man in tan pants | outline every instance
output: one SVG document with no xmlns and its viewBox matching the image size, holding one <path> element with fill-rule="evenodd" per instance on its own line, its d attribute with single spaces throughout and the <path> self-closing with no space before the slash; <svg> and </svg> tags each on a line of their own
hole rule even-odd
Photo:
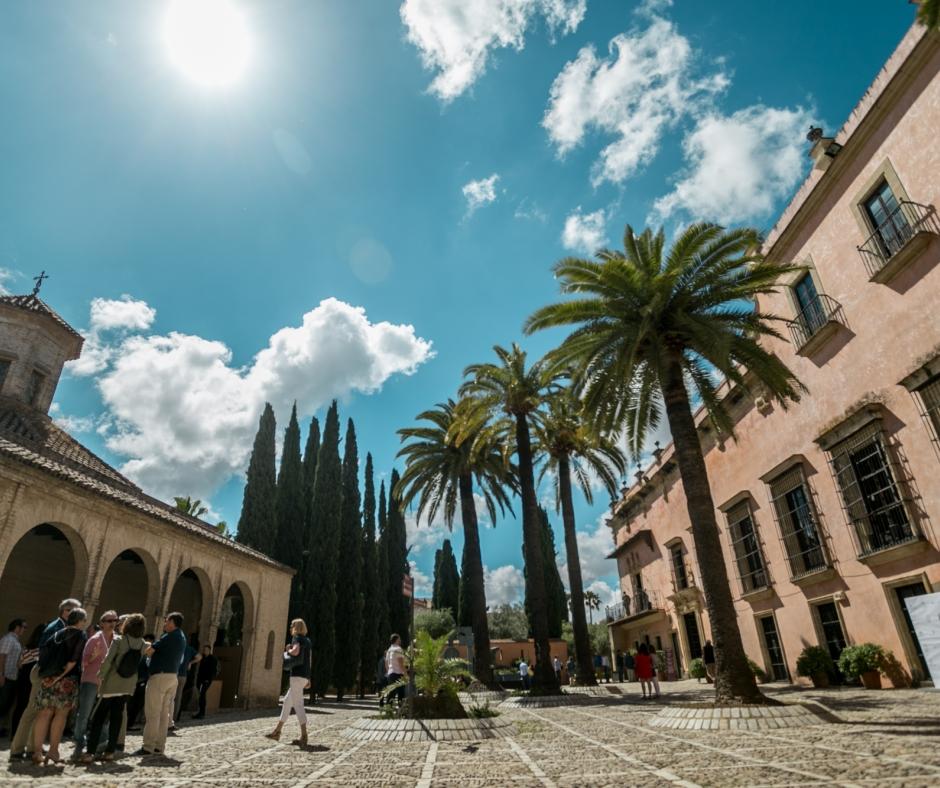
<svg viewBox="0 0 940 788">
<path fill-rule="evenodd" d="M 186 640 L 182 630 L 184 617 L 178 613 L 172 613 L 165 618 L 164 635 L 144 653 L 150 657 L 149 676 L 145 696 L 145 708 L 146 722 L 143 733 L 143 746 L 136 754 L 145 756 L 163 754 L 178 684 L 177 675 L 185 652 Z"/>
</svg>

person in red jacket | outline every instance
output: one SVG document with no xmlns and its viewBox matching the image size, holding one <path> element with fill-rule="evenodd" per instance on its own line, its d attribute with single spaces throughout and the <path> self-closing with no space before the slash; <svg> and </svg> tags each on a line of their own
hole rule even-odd
<svg viewBox="0 0 940 788">
<path fill-rule="evenodd" d="M 642 696 L 644 699 L 653 697 L 652 681 L 654 673 L 653 663 L 646 644 L 640 644 L 635 659 L 635 670 L 637 678 L 641 684 Z"/>
</svg>

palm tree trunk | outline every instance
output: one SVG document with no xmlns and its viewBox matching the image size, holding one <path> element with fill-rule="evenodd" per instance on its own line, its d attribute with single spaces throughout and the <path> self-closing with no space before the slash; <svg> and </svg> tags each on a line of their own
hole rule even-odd
<svg viewBox="0 0 940 788">
<path fill-rule="evenodd" d="M 541 544 L 542 537 L 539 523 L 534 478 L 532 452 L 526 414 L 517 414 L 516 419 L 516 443 L 522 499 L 523 541 L 525 554 L 526 580 L 530 610 L 533 620 L 529 622 L 534 637 L 536 652 L 536 662 L 534 668 L 534 687 L 544 692 L 559 691 L 551 660 L 548 630 L 547 599 Z"/>
<path fill-rule="evenodd" d="M 680 363 L 673 359 L 666 363 L 662 382 L 664 402 L 686 500 L 697 560 L 711 626 L 716 662 L 716 701 L 759 703 L 767 700 L 758 688 L 744 652 L 719 533 L 706 467 Z"/>
<path fill-rule="evenodd" d="M 473 495 L 472 477 L 470 472 L 459 476 L 459 488 L 464 537 L 464 555 L 462 561 L 464 571 L 463 582 L 468 584 L 471 607 L 471 623 L 474 641 L 474 671 L 477 678 L 489 688 L 494 686 L 485 595 L 484 576 L 479 536 L 478 522 Z"/>
<path fill-rule="evenodd" d="M 563 521 L 571 603 L 571 610 L 577 668 L 577 680 L 580 685 L 596 685 L 596 677 L 593 669 L 590 638 L 585 618 L 584 594 L 577 539 L 575 518 L 572 501 L 572 493 L 569 457 L 563 456 L 558 459 L 558 482 Z"/>
</svg>

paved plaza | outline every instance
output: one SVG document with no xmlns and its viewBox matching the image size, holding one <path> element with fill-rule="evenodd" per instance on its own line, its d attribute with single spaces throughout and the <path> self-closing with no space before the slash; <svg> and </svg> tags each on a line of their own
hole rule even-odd
<svg viewBox="0 0 940 788">
<path fill-rule="evenodd" d="M 262 737 L 274 725 L 274 710 L 218 714 L 212 721 L 190 724 L 168 743 L 169 758 L 143 762 L 130 756 L 107 765 L 38 768 L 27 764 L 7 765 L 5 755 L 0 784 L 52 785 L 67 784 L 184 786 L 265 785 L 305 786 L 315 785 L 407 786 L 411 788 L 443 788 L 447 786 L 664 786 L 779 786 L 817 784 L 899 786 L 937 786 L 940 782 L 940 696 L 933 689 L 868 692 L 854 689 L 804 690 L 770 686 L 769 693 L 784 700 L 821 702 L 842 722 L 792 730 L 717 732 L 674 731 L 651 728 L 646 723 L 663 705 L 683 700 L 705 700 L 708 688 L 688 680 L 665 685 L 663 698 L 657 702 L 640 701 L 635 685 L 625 685 L 625 698 L 574 707 L 508 711 L 516 731 L 510 737 L 485 741 L 395 743 L 352 740 L 341 733 L 356 718 L 375 713 L 374 703 L 326 703 L 311 710 L 311 746 L 304 752 L 288 742 L 297 733 L 293 719 L 280 744 Z M 139 735 L 128 739 L 131 749 L 140 745 Z"/>
</svg>

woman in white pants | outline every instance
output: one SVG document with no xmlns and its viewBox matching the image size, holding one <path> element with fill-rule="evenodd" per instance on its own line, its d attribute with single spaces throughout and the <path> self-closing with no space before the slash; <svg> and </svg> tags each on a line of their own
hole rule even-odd
<svg viewBox="0 0 940 788">
<path fill-rule="evenodd" d="M 290 743 L 303 747 L 307 745 L 307 726 L 304 705 L 304 690 L 310 686 L 311 654 L 311 642 L 307 636 L 307 627 L 304 621 L 300 618 L 292 620 L 290 631 L 292 638 L 283 655 L 284 670 L 290 674 L 288 691 L 283 700 L 280 718 L 274 730 L 265 736 L 278 742 L 284 723 L 289 719 L 291 708 L 294 709 L 300 724 L 301 736 Z"/>
</svg>

